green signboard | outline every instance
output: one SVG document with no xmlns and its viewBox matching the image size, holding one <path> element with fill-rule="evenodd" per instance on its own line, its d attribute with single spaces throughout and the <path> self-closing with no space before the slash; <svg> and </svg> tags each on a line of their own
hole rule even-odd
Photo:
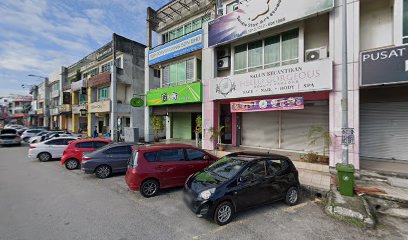
<svg viewBox="0 0 408 240">
<path fill-rule="evenodd" d="M 130 105 L 133 107 L 140 107 L 144 106 L 144 102 L 143 99 L 139 98 L 132 98 L 130 102 Z"/>
<path fill-rule="evenodd" d="M 201 82 L 196 82 L 194 83 L 188 84 L 158 89 L 148 91 L 147 96 L 147 105 L 150 106 L 167 105 L 174 104 L 193 103 L 202 101 L 202 86 Z"/>
</svg>

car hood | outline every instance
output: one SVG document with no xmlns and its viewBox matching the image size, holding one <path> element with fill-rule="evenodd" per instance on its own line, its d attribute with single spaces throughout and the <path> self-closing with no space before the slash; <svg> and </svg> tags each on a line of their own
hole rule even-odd
<svg viewBox="0 0 408 240">
<path fill-rule="evenodd" d="M 202 191 L 206 189 L 213 188 L 218 186 L 227 180 L 227 179 L 223 178 L 212 173 L 204 170 L 195 174 L 189 179 L 188 183 L 187 183 L 190 189 L 197 193 Z"/>
</svg>

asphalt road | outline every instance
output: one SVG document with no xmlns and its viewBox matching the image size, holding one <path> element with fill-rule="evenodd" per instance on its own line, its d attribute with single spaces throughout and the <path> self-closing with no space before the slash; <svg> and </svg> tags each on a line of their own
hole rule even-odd
<svg viewBox="0 0 408 240">
<path fill-rule="evenodd" d="M 349 239 L 401 239 L 401 237 L 390 235 L 386 228 L 380 231 L 361 229 L 351 224 L 343 223 L 328 217 L 323 213 L 321 203 L 305 199 L 299 205 L 291 207 L 278 203 L 260 207 L 239 214 L 232 223 L 222 227 L 204 219 L 198 218 L 187 209 L 181 199 L 181 189 L 171 189 L 152 199 L 145 199 L 138 193 L 127 191 L 122 175 L 103 180 L 97 179 L 93 176 L 82 174 L 79 170 L 70 172 L 61 166 L 58 161 L 44 163 L 26 159 L 28 147 L 15 147 L 11 148 L 0 148 L 0 240 L 20 240 L 107 239 L 111 240 L 142 239 L 150 240 L 157 239 L 173 239 L 177 240 L 188 239 Z"/>
</svg>

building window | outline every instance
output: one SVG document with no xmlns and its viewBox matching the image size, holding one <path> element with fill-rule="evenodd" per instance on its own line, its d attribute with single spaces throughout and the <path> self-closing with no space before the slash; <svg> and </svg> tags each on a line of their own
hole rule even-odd
<svg viewBox="0 0 408 240">
<path fill-rule="evenodd" d="M 81 92 L 79 92 L 79 103 L 82 104 L 87 102 L 87 95 L 85 94 L 81 94 Z"/>
<path fill-rule="evenodd" d="M 110 71 L 110 69 L 112 65 L 112 61 L 109 61 L 109 62 L 102 65 L 101 68 L 101 73 L 103 73 L 109 71 Z"/>
<path fill-rule="evenodd" d="M 165 43 L 173 40 L 183 36 L 200 29 L 202 28 L 203 23 L 207 22 L 211 20 L 211 16 L 212 15 L 208 14 L 204 16 L 187 23 L 180 27 L 164 34 L 162 36 L 163 43 Z"/>
<path fill-rule="evenodd" d="M 154 77 L 159 78 L 160 78 L 160 70 L 158 69 L 154 69 Z"/>
<path fill-rule="evenodd" d="M 406 44 L 408 43 L 408 0 L 404 0 L 403 3 L 403 43 Z"/>
<path fill-rule="evenodd" d="M 97 75 L 99 72 L 98 68 L 95 68 L 91 70 L 85 73 L 84 72 L 83 78 L 87 78 L 88 76 L 92 77 Z"/>
<path fill-rule="evenodd" d="M 230 13 L 239 9 L 239 4 L 238 0 L 236 0 L 226 5 L 226 14 Z"/>
<path fill-rule="evenodd" d="M 104 88 L 99 88 L 98 91 L 98 101 L 103 101 L 109 99 L 109 91 L 110 87 L 102 87 Z"/>
<path fill-rule="evenodd" d="M 194 59 L 189 59 L 174 63 L 164 66 L 162 70 L 163 72 L 162 87 L 174 86 L 189 83 L 194 81 Z"/>
<path fill-rule="evenodd" d="M 299 33 L 298 29 L 294 29 L 262 40 L 240 45 L 235 47 L 234 62 L 234 73 L 237 74 L 256 71 L 262 69 L 298 63 L 299 51 Z"/>
<path fill-rule="evenodd" d="M 52 87 L 52 91 L 58 91 L 59 89 L 59 83 L 55 83 L 57 84 L 53 84 Z"/>
</svg>

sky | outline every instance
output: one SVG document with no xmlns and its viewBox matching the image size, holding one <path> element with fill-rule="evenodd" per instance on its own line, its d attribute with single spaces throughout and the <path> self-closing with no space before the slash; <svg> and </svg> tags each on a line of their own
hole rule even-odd
<svg viewBox="0 0 408 240">
<path fill-rule="evenodd" d="M 156 10 L 170 0 L 0 0 L 0 96 L 11 94 L 28 94 L 29 87 L 22 88 L 22 83 L 26 86 L 40 83 L 41 79 L 26 76 L 31 74 L 47 76 L 56 71 L 62 66 L 69 66 L 110 41 L 113 32 L 141 43 L 146 44 L 146 8 L 149 6 Z"/>
</svg>

